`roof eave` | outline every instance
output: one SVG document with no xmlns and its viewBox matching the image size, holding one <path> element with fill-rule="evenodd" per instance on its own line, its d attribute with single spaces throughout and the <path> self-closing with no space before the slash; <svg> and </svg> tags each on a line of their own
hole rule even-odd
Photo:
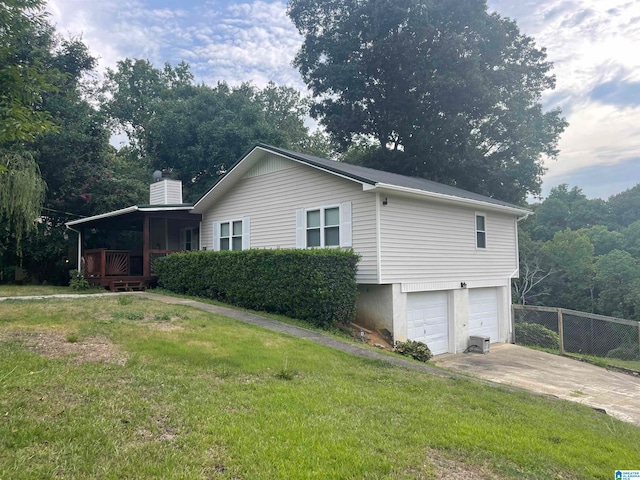
<svg viewBox="0 0 640 480">
<path fill-rule="evenodd" d="M 113 217 L 130 213 L 134 212 L 138 210 L 138 206 L 134 206 L 136 205 L 122 209 L 116 210 L 102 214 L 71 221 L 64 223 L 67 227 L 81 224 L 105 218 Z"/>
<path fill-rule="evenodd" d="M 144 205 L 140 206 L 136 205 L 113 211 L 76 220 L 70 221 L 65 223 L 66 227 L 70 227 L 108 218 L 124 215 L 138 211 L 143 212 L 175 211 L 187 211 L 193 209 L 193 205 L 186 204 L 184 205 L 173 205 L 169 206 L 157 205 Z"/>
<path fill-rule="evenodd" d="M 459 204 L 464 204 L 478 208 L 501 211 L 517 215 L 528 215 L 532 213 L 530 210 L 514 206 L 503 205 L 472 199 L 457 196 L 449 195 L 417 189 L 382 183 L 377 183 L 372 187 L 367 186 L 366 190 L 374 192 L 379 191 L 389 191 L 430 198 L 446 202 L 451 202 Z"/>
</svg>

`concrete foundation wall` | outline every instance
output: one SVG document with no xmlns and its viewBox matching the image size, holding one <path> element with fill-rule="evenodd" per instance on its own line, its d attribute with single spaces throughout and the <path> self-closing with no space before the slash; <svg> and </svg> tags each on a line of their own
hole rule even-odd
<svg viewBox="0 0 640 480">
<path fill-rule="evenodd" d="M 358 286 L 358 299 L 356 305 L 356 322 L 360 325 L 372 329 L 386 329 L 393 333 L 393 306 L 392 285 L 372 285 L 362 284 Z"/>
</svg>

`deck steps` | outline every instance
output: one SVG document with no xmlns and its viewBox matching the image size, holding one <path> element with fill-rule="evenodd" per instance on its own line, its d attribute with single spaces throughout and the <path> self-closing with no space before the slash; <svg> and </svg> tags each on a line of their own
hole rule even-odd
<svg viewBox="0 0 640 480">
<path fill-rule="evenodd" d="M 124 280 L 117 280 L 109 282 L 109 290 L 116 292 L 131 291 L 145 291 L 145 281 L 130 280 L 132 281 Z"/>
</svg>

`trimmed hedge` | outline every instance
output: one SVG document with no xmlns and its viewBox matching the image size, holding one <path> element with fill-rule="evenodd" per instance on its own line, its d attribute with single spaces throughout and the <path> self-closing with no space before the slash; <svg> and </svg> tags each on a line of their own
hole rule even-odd
<svg viewBox="0 0 640 480">
<path fill-rule="evenodd" d="M 159 286 L 178 293 L 214 299 L 249 309 L 272 312 L 310 321 L 319 326 L 327 327 L 337 323 L 347 323 L 353 321 L 355 314 L 355 302 L 357 297 L 356 270 L 359 256 L 352 251 L 333 249 L 302 250 L 298 249 L 283 249 L 279 250 L 255 250 L 214 252 L 202 251 L 172 254 L 156 261 L 155 270 L 159 278 Z"/>
<path fill-rule="evenodd" d="M 536 346 L 553 349 L 559 349 L 559 337 L 557 333 L 539 324 L 522 322 L 524 323 L 515 323 L 515 336 L 516 344 L 528 346 Z"/>
</svg>

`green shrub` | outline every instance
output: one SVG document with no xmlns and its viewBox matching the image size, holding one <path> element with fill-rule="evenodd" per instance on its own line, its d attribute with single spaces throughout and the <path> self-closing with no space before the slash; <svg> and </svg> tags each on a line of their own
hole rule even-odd
<svg viewBox="0 0 640 480">
<path fill-rule="evenodd" d="M 640 360 L 640 353 L 639 348 L 637 344 L 631 344 L 627 345 L 624 345 L 611 350 L 606 354 L 606 358 L 611 358 L 629 361 L 633 361 Z"/>
<path fill-rule="evenodd" d="M 394 351 L 404 356 L 410 357 L 418 361 L 427 362 L 433 357 L 432 353 L 427 345 L 418 341 L 408 340 L 405 342 L 399 341 L 395 342 Z"/>
<path fill-rule="evenodd" d="M 210 298 L 246 308 L 277 313 L 291 317 L 310 321 L 319 326 L 328 327 L 338 323 L 347 323 L 354 320 L 357 289 L 355 277 L 359 256 L 353 252 L 336 249 L 282 249 L 278 250 L 255 250 L 212 252 L 204 251 L 177 253 L 157 260 L 155 270 L 159 277 L 159 286 L 177 293 Z"/>
<path fill-rule="evenodd" d="M 515 335 L 516 343 L 520 345 L 537 346 L 544 348 L 559 349 L 559 337 L 557 333 L 539 324 L 522 322 L 522 323 L 515 323 Z"/>
<path fill-rule="evenodd" d="M 77 291 L 82 290 L 86 290 L 90 288 L 89 282 L 85 279 L 82 271 L 76 270 L 69 270 L 70 280 L 69 285 L 72 289 Z"/>
</svg>

